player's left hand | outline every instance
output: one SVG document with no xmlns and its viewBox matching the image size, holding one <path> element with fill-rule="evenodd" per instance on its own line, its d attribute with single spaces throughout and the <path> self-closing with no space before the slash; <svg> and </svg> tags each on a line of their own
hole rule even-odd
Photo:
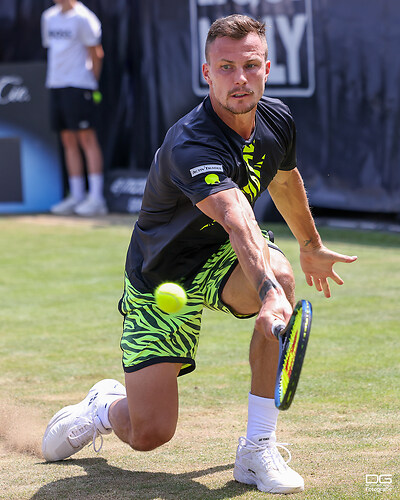
<svg viewBox="0 0 400 500">
<path fill-rule="evenodd" d="M 309 286 L 315 286 L 318 291 L 323 291 L 324 295 L 328 298 L 332 295 L 331 294 L 328 278 L 330 278 L 340 286 L 344 283 L 338 274 L 334 271 L 333 266 L 336 262 L 351 263 L 357 260 L 357 256 L 349 256 L 333 252 L 323 245 L 309 249 L 303 248 L 300 251 L 300 261 L 302 269 L 305 275 L 306 281 Z"/>
</svg>

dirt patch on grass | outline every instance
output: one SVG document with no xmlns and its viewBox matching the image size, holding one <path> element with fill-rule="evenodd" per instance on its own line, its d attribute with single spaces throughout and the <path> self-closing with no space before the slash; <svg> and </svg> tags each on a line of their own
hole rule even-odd
<svg viewBox="0 0 400 500">
<path fill-rule="evenodd" d="M 11 401 L 0 401 L 0 440 L 2 448 L 8 450 L 31 455 L 41 458 L 41 440 L 45 424 L 40 414 L 33 408 L 21 405 Z"/>
</svg>

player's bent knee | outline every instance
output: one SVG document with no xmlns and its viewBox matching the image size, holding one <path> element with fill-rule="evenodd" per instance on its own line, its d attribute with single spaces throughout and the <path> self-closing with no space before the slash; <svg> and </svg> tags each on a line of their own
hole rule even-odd
<svg viewBox="0 0 400 500">
<path fill-rule="evenodd" d="M 147 427 L 149 428 L 136 430 L 131 437 L 129 444 L 134 450 L 139 451 L 150 451 L 161 446 L 165 444 L 171 440 L 175 433 L 175 429 L 166 429 L 155 428 Z"/>
</svg>

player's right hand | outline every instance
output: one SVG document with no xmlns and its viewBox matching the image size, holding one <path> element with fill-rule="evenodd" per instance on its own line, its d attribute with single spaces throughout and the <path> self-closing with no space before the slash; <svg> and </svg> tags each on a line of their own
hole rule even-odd
<svg viewBox="0 0 400 500">
<path fill-rule="evenodd" d="M 287 324 L 291 316 L 293 309 L 286 296 L 282 288 L 280 286 L 275 290 L 271 290 L 265 297 L 262 302 L 262 304 L 255 323 L 255 328 L 259 331 L 263 332 L 267 337 L 275 339 L 275 337 L 272 332 L 273 324 L 278 320 L 286 324 Z"/>
</svg>

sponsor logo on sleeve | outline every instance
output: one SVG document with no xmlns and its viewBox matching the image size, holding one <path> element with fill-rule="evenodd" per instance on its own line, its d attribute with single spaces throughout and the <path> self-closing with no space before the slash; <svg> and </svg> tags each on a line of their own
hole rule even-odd
<svg viewBox="0 0 400 500">
<path fill-rule="evenodd" d="M 211 172 L 223 172 L 223 166 L 219 164 L 207 164 L 209 165 L 204 165 L 200 166 L 190 169 L 191 176 L 194 177 L 201 174 Z"/>
<path fill-rule="evenodd" d="M 220 183 L 220 179 L 219 179 L 218 175 L 214 174 L 208 174 L 205 178 L 205 182 L 210 185 L 218 184 Z"/>
</svg>

